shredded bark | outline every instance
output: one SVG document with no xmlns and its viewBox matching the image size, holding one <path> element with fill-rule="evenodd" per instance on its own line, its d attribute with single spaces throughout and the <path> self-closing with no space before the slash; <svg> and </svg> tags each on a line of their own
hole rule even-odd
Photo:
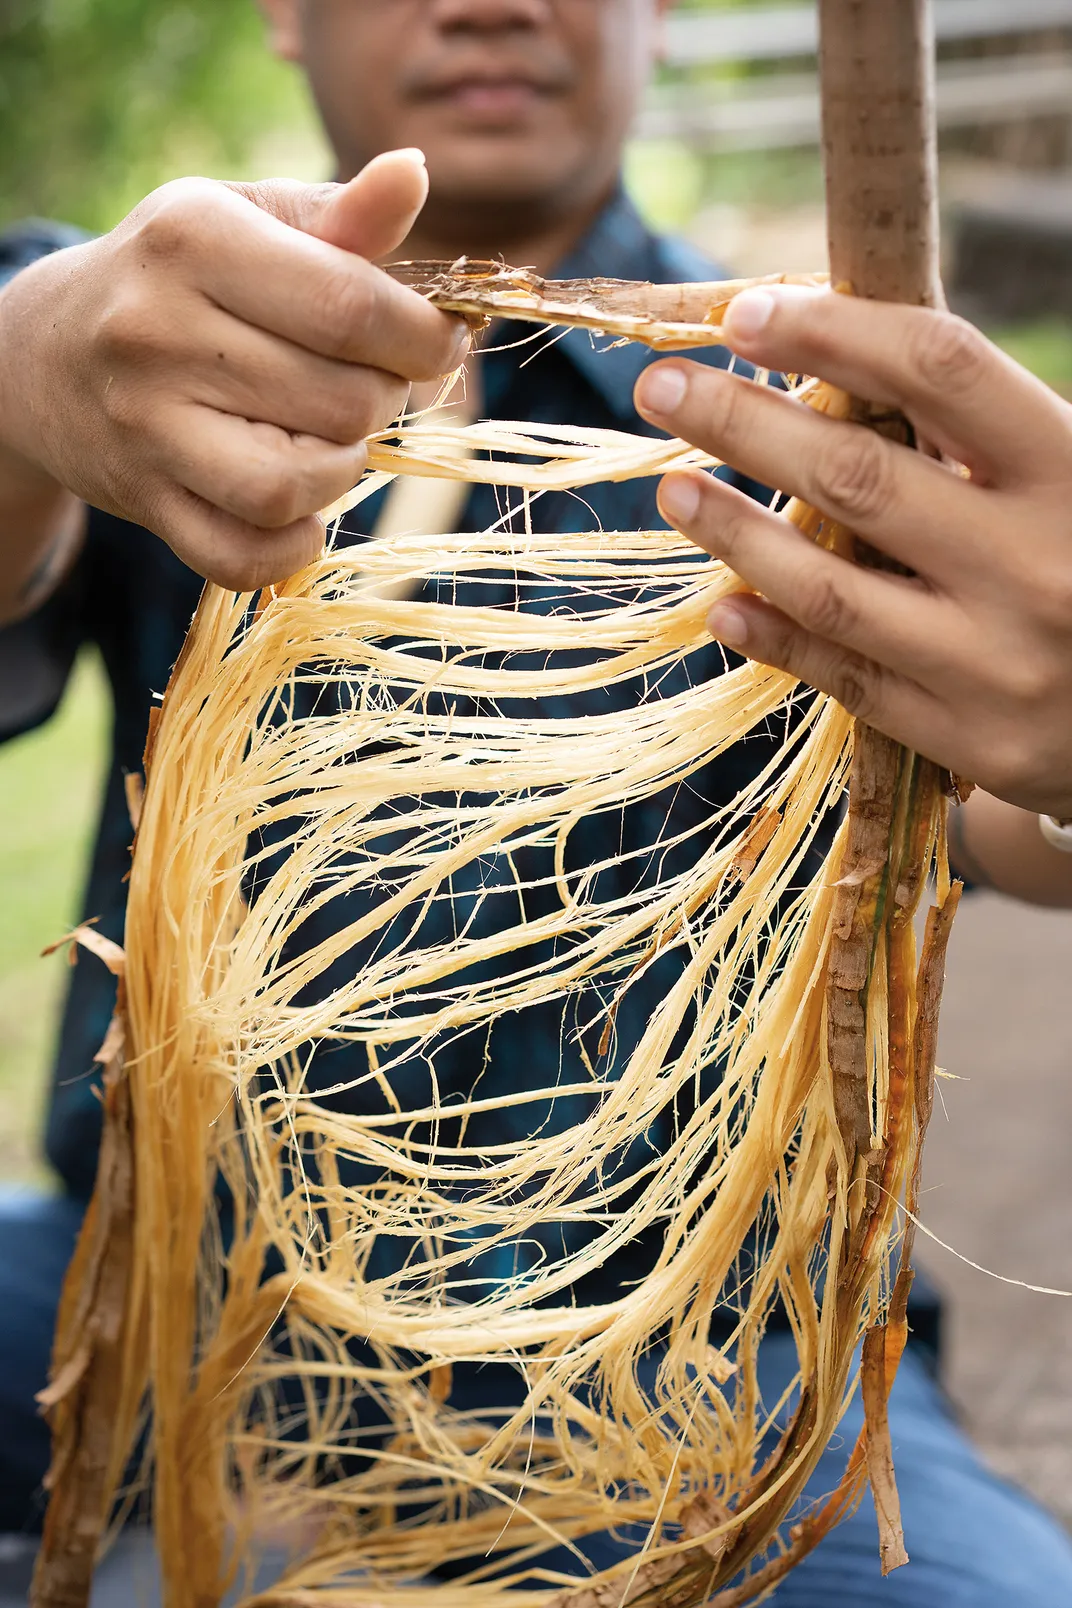
<svg viewBox="0 0 1072 1608">
<path fill-rule="evenodd" d="M 933 906 L 928 913 L 917 983 L 917 1009 L 914 1038 L 914 1105 L 917 1130 L 917 1146 L 913 1168 L 906 1191 L 906 1204 L 909 1215 L 906 1231 L 905 1261 L 912 1248 L 919 1209 L 922 1179 L 923 1147 L 933 1111 L 939 1018 L 950 935 L 963 891 L 963 883 L 955 882 L 940 906 Z"/>
<path fill-rule="evenodd" d="M 827 1047 L 836 1116 L 850 1171 L 858 1155 L 869 1152 L 872 1126 L 866 1039 L 867 994 L 881 906 L 889 878 L 888 856 L 897 781 L 904 761 L 904 751 L 896 743 L 870 728 L 860 726 L 857 733 L 849 807 L 848 837 L 839 878 L 827 983 Z"/>
<path fill-rule="evenodd" d="M 754 872 L 761 856 L 771 842 L 781 823 L 782 817 L 778 811 L 765 806 L 754 817 L 736 852 L 726 875 L 728 884 L 745 882 Z"/>
<path fill-rule="evenodd" d="M 31 1595 L 32 1608 L 86 1608 L 97 1554 L 108 1517 L 109 1483 L 118 1402 L 122 1387 L 122 1366 L 135 1205 L 130 1091 L 123 1060 L 122 1001 L 101 1052 L 107 1055 L 103 1084 L 104 1123 L 96 1188 L 64 1287 L 49 1385 L 39 1398 L 53 1435 L 53 1458 L 46 1484 L 51 1494 Z"/>
<path fill-rule="evenodd" d="M 823 936 L 800 979 L 810 1009 L 787 1013 L 785 1040 L 809 1069 L 826 1057 L 837 1133 L 831 1131 L 827 1083 L 810 1072 L 769 1146 L 776 1181 L 785 1177 L 787 1142 L 815 1088 L 824 1136 L 800 1243 L 816 1244 L 825 1227 L 827 1163 L 838 1176 L 835 1244 L 824 1299 L 828 1347 L 820 1368 L 815 1335 L 802 1339 L 798 1406 L 775 1452 L 742 1455 L 730 1510 L 708 1491 L 693 1496 L 677 1515 L 681 1537 L 669 1555 L 639 1557 L 599 1580 L 573 1585 L 551 1597 L 546 1608 L 682 1608 L 710 1599 L 728 1608 L 766 1595 L 857 1501 L 869 1474 L 879 1515 L 884 1570 L 904 1560 L 888 1422 L 889 1390 L 904 1341 L 910 1267 L 905 1253 L 885 1322 L 881 1303 L 899 1192 L 911 1172 L 907 1200 L 918 1199 L 918 1145 L 929 1121 L 941 962 L 955 898 L 942 905 L 917 978 L 911 963 L 911 918 L 940 824 L 938 773 L 872 730 L 858 728 L 845 852 L 836 875 L 831 945 L 827 946 L 828 894 L 820 893 Z M 923 0 L 895 0 L 879 9 L 857 0 L 821 0 L 834 270 L 860 294 L 924 301 L 933 264 L 929 102 L 922 76 Z M 106 1129 L 98 1191 L 68 1285 L 47 1405 L 56 1431 L 54 1494 L 35 1600 L 42 1608 L 82 1608 L 106 1512 L 122 1378 L 134 1198 L 130 1101 L 119 1034 L 112 1034 L 105 1087 Z M 153 1386 L 171 1412 L 157 1513 L 166 1575 L 175 1598 L 202 1605 L 218 1600 L 230 1450 L 221 1403 L 241 1398 L 247 1364 L 284 1304 L 317 1332 L 367 1333 L 368 1311 L 344 1287 L 319 1282 L 260 1284 L 259 1241 L 249 1237 L 247 1264 L 231 1259 L 225 1310 L 189 1386 L 180 1367 Z M 527 271 L 461 260 L 455 264 L 399 264 L 392 272 L 442 307 L 480 324 L 496 316 L 585 328 L 665 349 L 712 344 L 732 296 L 756 281 L 665 287 L 597 279 L 550 283 Z M 801 1494 L 835 1425 L 863 1323 L 865 1426 L 838 1489 L 790 1532 L 788 1547 L 769 1558 L 775 1531 Z M 156 1287 L 156 1321 L 194 1332 L 196 1312 L 188 1234 Z M 759 810 L 728 872 L 730 883 L 768 876 L 779 812 Z M 755 1363 L 760 1327 L 752 1326 L 735 1352 L 742 1383 L 732 1407 L 741 1425 L 754 1425 L 761 1408 Z M 722 878 L 697 890 L 656 929 L 653 952 L 680 930 L 698 905 L 716 896 Z M 441 1363 L 426 1396 L 432 1423 L 449 1390 L 449 1363 Z M 905 420 L 858 407 L 853 415 L 908 441 Z M 149 740 L 176 764 L 173 732 L 154 718 Z M 341 1582 L 365 1535 L 328 1559 Z M 260 1601 L 313 1602 L 315 1592 L 283 1587 Z M 809 1263 L 774 1273 L 768 1289 L 809 1277 Z M 208 588 L 212 607 L 198 609 L 201 628 L 228 608 Z M 190 1092 L 183 1062 L 169 1064 L 169 1087 Z M 160 890 L 141 878 L 142 912 Z M 190 1009 L 178 1007 L 166 1023 L 187 1023 Z M 168 1034 L 153 1030 L 143 1042 L 172 1044 Z M 763 1156 L 750 1172 L 766 1188 Z M 150 793 L 149 820 L 166 807 Z M 593 1488 L 602 1495 L 609 1488 L 600 1468 Z M 201 1046 L 189 1065 L 206 1064 Z"/>
<path fill-rule="evenodd" d="M 494 317 L 581 328 L 641 342 L 655 349 L 678 349 L 722 343 L 721 320 L 734 295 L 757 286 L 786 283 L 817 285 L 825 282 L 822 275 L 775 275 L 718 282 L 663 285 L 606 278 L 547 280 L 527 269 L 511 267 L 502 262 L 478 261 L 463 257 L 454 262 L 422 261 L 395 263 L 388 269 L 392 276 L 418 291 L 443 310 L 460 315 L 480 329 Z"/>
<path fill-rule="evenodd" d="M 909 1561 L 905 1546 L 899 1497 L 895 1476 L 888 1413 L 888 1403 L 891 1380 L 887 1367 L 887 1327 L 881 1324 L 871 1329 L 864 1339 L 861 1369 L 861 1385 L 866 1425 L 866 1448 L 867 1468 L 878 1520 L 881 1569 L 884 1576 Z"/>
<path fill-rule="evenodd" d="M 121 946 L 97 931 L 91 923 L 84 923 L 41 951 L 43 956 L 50 956 L 65 946 L 69 946 L 69 959 L 72 966 L 76 962 L 78 948 L 83 948 L 97 957 L 115 977 L 122 978 L 125 968 L 125 955 Z M 102 1061 L 100 1052 L 97 1058 L 103 1066 L 108 1058 Z"/>
</svg>

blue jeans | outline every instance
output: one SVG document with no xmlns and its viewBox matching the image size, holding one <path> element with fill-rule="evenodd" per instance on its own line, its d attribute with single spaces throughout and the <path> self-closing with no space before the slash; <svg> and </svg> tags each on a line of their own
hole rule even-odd
<svg viewBox="0 0 1072 1608">
<path fill-rule="evenodd" d="M 988 1472 L 955 1422 L 927 1367 L 909 1347 L 891 1399 L 890 1419 L 910 1564 L 883 1582 L 879 1570 L 876 1520 L 869 1500 L 785 1581 L 772 1601 L 782 1608 L 978 1608 L 1068 1608 L 1072 1603 L 1072 1542 L 1042 1508 Z M 34 1405 L 34 1394 L 44 1386 L 60 1285 L 79 1225 L 81 1208 L 69 1199 L 0 1194 L 0 1531 L 24 1533 L 39 1524 L 43 1506 L 39 1488 L 48 1462 L 48 1436 Z M 795 1369 L 790 1339 L 772 1333 L 764 1343 L 760 1370 L 765 1398 L 776 1399 Z M 825 1454 L 809 1490 L 816 1497 L 835 1488 L 860 1422 L 859 1408 L 852 1407 L 837 1444 Z M 609 1536 L 590 1540 L 584 1548 L 599 1569 L 621 1557 L 622 1547 Z"/>
</svg>

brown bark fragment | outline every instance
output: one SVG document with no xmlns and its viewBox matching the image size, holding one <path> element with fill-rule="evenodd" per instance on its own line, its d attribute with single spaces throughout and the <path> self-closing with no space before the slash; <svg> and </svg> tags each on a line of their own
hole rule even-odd
<svg viewBox="0 0 1072 1608">
<path fill-rule="evenodd" d="M 836 1116 L 850 1170 L 858 1154 L 870 1151 L 871 1121 L 867 1051 L 867 990 L 872 967 L 880 900 L 885 886 L 897 782 L 904 761 L 901 747 L 868 727 L 858 727 L 849 805 L 848 836 L 838 881 L 827 984 L 827 1047 Z"/>
<path fill-rule="evenodd" d="M 961 805 L 965 803 L 977 789 L 977 784 L 953 772 L 947 771 L 943 773 L 944 779 L 944 791 L 954 804 Z"/>
<path fill-rule="evenodd" d="M 773 839 L 781 823 L 782 818 L 778 811 L 768 806 L 763 806 L 757 813 L 742 837 L 726 875 L 727 883 L 744 883 L 754 872 L 760 858 Z"/>
<path fill-rule="evenodd" d="M 630 1576 L 624 1569 L 614 1577 L 577 1588 L 566 1588 L 549 1599 L 546 1608 L 635 1608 L 649 1595 L 664 1608 L 670 1608 L 679 1601 L 687 1602 L 695 1600 L 690 1581 L 687 1586 L 680 1578 L 687 1567 L 687 1553 L 665 1558 L 650 1559 L 637 1566 L 630 1584 Z M 684 1589 L 688 1594 L 683 1597 L 678 1595 Z"/>
<path fill-rule="evenodd" d="M 144 800 L 145 785 L 143 774 L 131 770 L 124 775 L 124 790 L 128 813 L 133 831 L 137 832 L 140 822 Z"/>
<path fill-rule="evenodd" d="M 914 1241 L 922 1181 L 923 1146 L 933 1111 L 939 1016 L 950 934 L 963 891 L 963 883 L 952 884 L 942 905 L 931 908 L 928 914 L 917 982 L 916 999 L 917 1008 L 913 1053 L 915 1073 L 914 1104 L 917 1135 L 915 1160 L 906 1195 L 908 1215 L 902 1261 L 907 1264 Z"/>
<path fill-rule="evenodd" d="M 130 1090 L 124 1066 L 122 1032 L 110 1030 L 105 1044 L 110 1053 L 104 1073 L 104 1124 L 96 1188 L 64 1286 L 49 1386 L 39 1398 L 53 1433 L 53 1459 L 47 1483 L 51 1496 L 31 1594 L 32 1608 L 86 1608 L 96 1557 L 112 1501 L 106 1478 L 112 1462 L 117 1403 L 122 1389 L 121 1365 L 127 1318 L 127 1294 L 134 1225 L 134 1171 Z"/>
<path fill-rule="evenodd" d="M 732 1512 L 709 1491 L 700 1491 L 690 1498 L 681 1511 L 680 1523 L 683 1536 L 697 1544 L 670 1557 L 648 1559 L 640 1564 L 633 1576 L 623 1568 L 611 1579 L 563 1589 L 548 1601 L 547 1608 L 635 1608 L 646 1601 L 663 1608 L 672 1608 L 701 1600 L 704 1594 L 697 1591 L 698 1581 L 723 1559 L 733 1537 L 730 1529 L 715 1535 L 709 1533 L 730 1522 Z"/>
<path fill-rule="evenodd" d="M 681 1512 L 680 1521 L 683 1534 L 688 1539 L 697 1541 L 702 1550 L 715 1562 L 720 1562 L 727 1550 L 731 1537 L 729 1530 L 712 1537 L 710 1533 L 728 1524 L 732 1517 L 731 1510 L 708 1491 L 699 1491 L 686 1505 Z"/>
<path fill-rule="evenodd" d="M 43 956 L 50 956 L 65 946 L 70 946 L 70 963 L 75 964 L 79 946 L 97 957 L 115 977 L 122 978 L 125 968 L 125 953 L 121 946 L 97 931 L 93 926 L 87 923 L 80 926 L 42 951 Z M 111 1057 L 103 1047 L 95 1059 L 102 1065 L 107 1064 Z M 106 1036 L 105 1045 L 110 1041 Z M 111 1033 L 114 1022 L 109 1029 Z"/>
<path fill-rule="evenodd" d="M 883 1325 L 872 1328 L 865 1337 L 861 1367 L 861 1384 L 866 1426 L 866 1450 L 867 1468 L 878 1520 L 881 1568 L 884 1576 L 910 1561 L 905 1547 L 899 1498 L 895 1477 L 888 1416 L 888 1398 L 892 1378 L 887 1371 L 887 1328 Z"/>
</svg>

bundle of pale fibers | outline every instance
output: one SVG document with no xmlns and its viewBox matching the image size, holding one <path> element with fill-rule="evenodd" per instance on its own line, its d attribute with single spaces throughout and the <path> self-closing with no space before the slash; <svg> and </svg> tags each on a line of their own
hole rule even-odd
<svg viewBox="0 0 1072 1608">
<path fill-rule="evenodd" d="M 911 917 L 939 840 L 941 808 L 932 768 L 914 761 L 896 781 L 887 878 L 863 919 L 871 962 L 861 1034 L 837 1030 L 837 949 L 858 902 L 846 825 L 818 867 L 812 843 L 844 791 L 852 724 L 839 706 L 758 665 L 698 674 L 709 604 L 739 583 L 674 533 L 544 535 L 404 536 L 334 553 L 254 601 L 208 588 L 154 728 L 131 880 L 123 998 L 136 1208 L 102 1498 L 118 1490 L 148 1405 L 156 1530 L 171 1604 L 215 1603 L 260 1536 L 297 1523 L 305 1544 L 272 1599 L 426 1600 L 426 1571 L 455 1560 L 459 1583 L 435 1588 L 445 1602 L 571 1600 L 565 1574 L 541 1568 L 540 1553 L 625 1523 L 640 1526 L 637 1561 L 591 1600 L 699 1601 L 753 1568 L 722 1600 L 751 1601 L 858 1496 L 866 1462 L 885 1504 L 892 1502 L 883 1404 L 904 1328 L 905 1281 L 893 1292 L 899 1200 L 917 1163 L 933 1070 L 932 1007 L 918 1011 Z M 437 438 L 419 424 L 372 459 L 534 489 L 699 459 L 682 445 L 485 425 Z M 556 1008 L 568 1081 L 483 1095 L 488 1038 L 498 1018 Z M 778 1534 L 843 1412 L 862 1337 L 870 1334 L 867 1458 L 856 1452 L 831 1503 Z M 775 721 L 785 736 L 734 799 L 696 811 L 695 824 L 668 841 L 662 805 L 673 788 L 699 788 L 714 757 Z M 789 1316 L 801 1368 L 791 1400 L 760 1400 L 756 1349 L 776 1307 Z M 663 1250 L 610 1305 L 569 1299 L 586 1274 L 654 1228 Z M 452 1367 L 492 1361 L 512 1369 L 517 1387 L 480 1408 L 452 1404 Z M 671 984 L 652 1020 L 624 1039 L 618 1027 L 637 979 L 672 956 Z M 577 718 L 557 699 L 622 681 L 635 691 L 635 708 Z M 573 864 L 570 833 L 605 818 L 605 862 Z M 620 842 L 624 808 L 659 800 L 649 841 Z M 471 1086 L 441 1089 L 437 1072 L 461 1041 Z M 795 504 L 788 516 L 824 542 L 841 534 Z M 637 874 L 606 897 L 601 872 L 627 858 Z M 497 1110 L 500 1142 L 466 1141 Z M 924 964 L 925 992 L 940 967 L 940 935 Z M 82 1337 L 60 1334 L 59 1376 Z M 810 387 L 815 406 L 840 406 L 834 393 Z M 506 453 L 474 463 L 463 448 Z"/>
<path fill-rule="evenodd" d="M 262 1601 L 616 1608 L 625 1602 L 745 1604 L 762 1598 L 872 1484 L 885 1568 L 904 1561 L 885 1404 L 905 1339 L 911 1233 L 931 1097 L 943 952 L 956 900 L 944 858 L 942 775 L 778 673 L 749 663 L 717 674 L 703 619 L 736 579 L 668 533 L 540 535 L 524 515 L 535 494 L 710 461 L 683 445 L 541 427 L 423 425 L 374 444 L 360 500 L 397 473 L 490 482 L 520 495 L 520 534 L 402 535 L 324 559 L 256 600 L 207 590 L 152 734 L 131 882 L 126 955 L 94 942 L 121 977 L 118 1022 L 105 1047 L 105 1131 L 97 1193 L 64 1296 L 50 1393 L 56 1460 L 36 1601 L 65 1608 L 85 1603 L 96 1546 L 136 1450 L 148 1477 L 169 1608 L 212 1608 L 263 1540 L 290 1536 L 294 1559 Z M 821 0 L 834 272 L 863 294 L 934 300 L 933 149 L 925 0 Z M 504 268 L 419 265 L 408 273 L 445 308 L 601 328 L 662 347 L 715 341 L 731 287 L 556 286 Z M 860 1359 L 866 1427 L 830 1497 L 802 1513 L 799 1497 L 844 1412 Z M 779 1401 L 762 1400 L 756 1356 L 775 1312 L 793 1331 L 799 1374 Z M 557 1077 L 485 1070 L 507 1016 L 515 1043 L 556 1044 Z M 628 1526 L 629 1563 L 583 1584 L 585 1538 Z M 706 767 L 738 741 L 755 757 L 732 798 L 707 798 Z M 851 537 L 794 503 L 784 517 L 849 556 Z M 933 864 L 939 895 L 918 964 L 912 918 Z M 831 847 L 823 835 L 851 773 L 848 811 Z M 807 405 L 845 412 L 848 400 L 809 383 Z M 585 1299 L 599 1271 L 614 1270 L 614 1298 Z M 653 976 L 660 1001 L 647 1020 L 634 1001 Z M 611 683 L 631 693 L 622 713 L 597 702 Z"/>
</svg>

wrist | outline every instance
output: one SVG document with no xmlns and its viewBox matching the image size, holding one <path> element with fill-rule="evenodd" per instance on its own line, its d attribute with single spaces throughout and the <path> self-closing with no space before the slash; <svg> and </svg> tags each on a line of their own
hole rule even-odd
<svg viewBox="0 0 1072 1608">
<path fill-rule="evenodd" d="M 41 279 L 54 269 L 55 257 L 47 257 L 17 273 L 0 291 L 0 508 L 13 506 L 45 509 L 65 496 L 64 488 L 47 466 L 42 431 L 47 427 L 49 408 L 38 396 L 38 376 L 46 365 L 39 335 L 53 332 L 56 322 L 39 293 Z"/>
<path fill-rule="evenodd" d="M 79 498 L 33 456 L 36 408 L 32 379 L 42 359 L 30 346 L 27 333 L 44 325 L 41 308 L 23 296 L 24 282 L 37 274 L 43 263 L 24 270 L 0 291 L 0 623 L 5 624 L 35 610 L 59 583 L 78 553 L 85 526 L 85 509 Z"/>
<path fill-rule="evenodd" d="M 1072 907 L 1072 853 L 1064 853 L 1047 841 L 1040 829 L 1039 815 L 1031 810 L 1015 806 L 978 790 L 967 803 L 950 811 L 950 859 L 960 873 L 976 884 L 1037 905 L 1065 908 Z"/>
<path fill-rule="evenodd" d="M 0 512 L 14 509 L 45 512 L 54 504 L 59 504 L 72 495 L 44 467 L 28 458 L 7 443 L 4 432 L 3 406 L 0 402 Z"/>
</svg>

